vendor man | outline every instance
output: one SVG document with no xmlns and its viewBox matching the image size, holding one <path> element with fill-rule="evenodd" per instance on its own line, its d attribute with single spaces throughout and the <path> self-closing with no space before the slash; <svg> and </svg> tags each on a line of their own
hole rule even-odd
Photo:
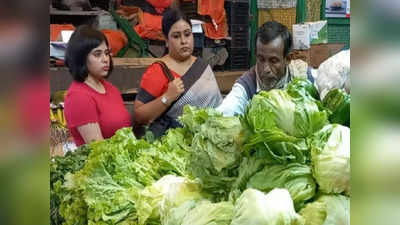
<svg viewBox="0 0 400 225">
<path fill-rule="evenodd" d="M 263 24 L 258 30 L 256 34 L 256 62 L 255 66 L 238 78 L 234 84 L 231 91 L 225 98 L 221 104 L 215 109 L 226 116 L 230 116 L 240 114 L 244 114 L 246 108 L 249 102 L 255 94 L 262 90 L 267 91 L 273 89 L 278 89 L 283 88 L 292 80 L 294 76 L 301 76 L 306 77 L 313 82 L 313 77 L 310 69 L 306 63 L 300 60 L 296 60 L 296 62 L 290 62 L 289 55 L 292 48 L 292 37 L 287 27 L 275 21 L 270 21 Z"/>
</svg>

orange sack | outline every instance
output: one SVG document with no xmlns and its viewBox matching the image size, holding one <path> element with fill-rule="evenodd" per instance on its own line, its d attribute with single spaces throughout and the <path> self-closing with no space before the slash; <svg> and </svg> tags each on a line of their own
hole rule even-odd
<svg viewBox="0 0 400 225">
<path fill-rule="evenodd" d="M 119 51 L 128 43 L 128 40 L 126 36 L 123 31 L 118 30 L 104 29 L 100 31 L 106 36 L 110 49 L 113 56 L 116 56 Z"/>
<path fill-rule="evenodd" d="M 135 30 L 141 38 L 145 39 L 156 40 L 165 40 L 165 39 L 162 33 L 162 16 L 158 15 L 153 15 L 149 13 L 145 12 L 143 12 L 143 17 L 140 21 L 142 22 L 134 27 Z"/>
<path fill-rule="evenodd" d="M 224 0 L 198 0 L 198 14 L 203 15 L 209 15 L 211 18 L 215 23 L 215 24 L 211 23 L 207 23 L 203 24 L 203 28 L 205 31 L 205 35 L 210 38 L 213 39 L 222 39 L 227 37 L 228 35 L 228 28 L 226 20 L 226 15 L 224 7 Z"/>
</svg>

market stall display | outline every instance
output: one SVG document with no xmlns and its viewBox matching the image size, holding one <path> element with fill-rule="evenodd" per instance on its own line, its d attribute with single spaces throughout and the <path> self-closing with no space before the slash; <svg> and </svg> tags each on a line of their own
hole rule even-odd
<svg viewBox="0 0 400 225">
<path fill-rule="evenodd" d="M 149 135 L 142 139 L 137 139 L 129 128 L 122 128 L 111 138 L 79 147 L 75 152 L 52 158 L 50 176 L 51 202 L 51 224 L 122 224 L 145 225 L 226 225 L 249 224 L 255 225 L 274 224 L 344 224 L 349 225 L 350 173 L 350 128 L 343 125 L 330 122 L 330 116 L 335 114 L 336 110 L 321 101 L 316 88 L 308 80 L 297 78 L 286 89 L 263 92 L 255 95 L 243 116 L 225 117 L 213 109 L 186 106 L 180 120 L 184 128 L 169 129 L 165 136 L 155 140 Z"/>
</svg>

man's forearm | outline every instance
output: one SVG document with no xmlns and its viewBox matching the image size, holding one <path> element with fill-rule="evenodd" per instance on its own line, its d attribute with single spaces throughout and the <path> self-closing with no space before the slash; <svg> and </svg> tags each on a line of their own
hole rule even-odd
<svg viewBox="0 0 400 225">
<path fill-rule="evenodd" d="M 235 83 L 232 88 L 230 92 L 224 99 L 220 106 L 219 106 L 215 109 L 220 112 L 226 116 L 232 116 L 236 114 L 243 114 L 248 102 L 247 94 L 243 86 L 237 83 Z"/>
</svg>

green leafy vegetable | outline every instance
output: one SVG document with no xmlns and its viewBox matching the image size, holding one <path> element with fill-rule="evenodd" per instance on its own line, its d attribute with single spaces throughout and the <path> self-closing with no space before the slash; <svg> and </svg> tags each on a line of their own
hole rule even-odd
<svg viewBox="0 0 400 225">
<path fill-rule="evenodd" d="M 350 124 L 350 104 L 351 100 L 350 95 L 349 95 L 343 90 L 336 88 L 331 90 L 326 94 L 326 95 L 323 100 L 323 105 L 330 110 L 330 112 L 329 119 L 331 123 L 337 123 L 342 125 L 349 126 Z"/>
<path fill-rule="evenodd" d="M 169 216 L 171 209 L 174 208 L 187 201 L 194 200 L 198 200 L 203 198 L 200 192 L 201 190 L 199 184 L 188 180 L 182 177 L 177 177 L 173 175 L 166 175 L 152 185 L 147 187 L 140 192 L 136 201 L 137 205 L 137 213 L 139 221 L 139 225 L 143 225 L 146 224 L 147 220 L 150 219 L 156 220 L 159 219 L 161 214 L 163 220 L 167 220 Z"/>
<path fill-rule="evenodd" d="M 50 163 L 50 220 L 52 225 L 59 225 L 64 222 L 64 218 L 60 215 L 59 211 L 59 207 L 63 198 L 65 193 L 62 191 L 61 187 L 64 182 L 64 176 L 68 173 L 73 173 L 80 170 L 83 167 L 88 155 L 90 151 L 90 147 L 87 145 L 83 145 L 74 152 L 68 152 L 63 156 L 57 156 L 52 159 Z"/>
<path fill-rule="evenodd" d="M 83 168 L 73 174 L 69 173 L 65 175 L 65 183 L 58 188 L 64 193 L 64 198 L 61 200 L 60 213 L 65 219 L 67 224 L 121 224 L 119 223 L 137 224 L 140 216 L 140 222 L 146 217 L 146 211 L 144 210 L 139 213 L 136 208 L 146 209 L 147 201 L 140 201 L 141 197 L 145 196 L 142 191 L 146 186 L 149 187 L 163 176 L 169 174 L 175 174 L 183 176 L 186 174 L 186 159 L 188 153 L 182 147 L 184 142 L 177 146 L 178 141 L 182 140 L 181 130 L 171 132 L 170 137 L 170 143 L 166 139 L 150 144 L 143 140 L 137 140 L 134 136 L 130 128 L 124 128 L 117 131 L 113 137 L 99 142 L 94 142 L 90 144 L 91 151 Z M 160 224 L 159 218 L 147 221 L 148 224 Z"/>
<path fill-rule="evenodd" d="M 300 209 L 306 201 L 312 198 L 315 193 L 316 185 L 313 179 L 311 169 L 309 166 L 303 164 L 295 163 L 284 165 L 268 165 L 264 167 L 264 169 L 252 176 L 248 183 L 247 187 L 257 189 L 267 193 L 275 188 L 284 188 L 288 190 L 294 203 L 296 209 Z"/>
<path fill-rule="evenodd" d="M 305 225 L 330 225 L 335 224 L 346 225 L 350 225 L 350 200 L 348 197 L 341 195 L 322 195 L 315 201 L 307 204 L 299 213 L 304 217 L 305 221 Z"/>
<path fill-rule="evenodd" d="M 232 220 L 234 206 L 229 202 L 225 202 L 213 203 L 206 201 L 204 201 L 197 204 L 196 207 L 189 211 L 183 219 L 182 225 L 230 225 Z"/>
<path fill-rule="evenodd" d="M 288 191 L 284 189 L 274 189 L 267 194 L 266 194 L 254 189 L 246 189 L 237 201 L 235 205 L 234 214 L 231 225 L 241 225 L 245 224 L 258 225 L 264 225 L 268 224 L 275 225 L 304 225 L 304 219 L 299 215 L 295 211 L 292 200 Z"/>
<path fill-rule="evenodd" d="M 264 151 L 264 156 L 279 163 L 293 162 L 306 163 L 310 158 L 310 152 L 305 139 L 321 128 L 328 122 L 327 117 L 327 112 L 319 110 L 315 99 L 307 98 L 300 99 L 291 97 L 286 90 L 279 90 L 275 89 L 267 92 L 263 91 L 254 96 L 246 111 L 245 115 L 241 119 L 245 135 L 245 144 L 244 146 L 246 150 Z"/>
<path fill-rule="evenodd" d="M 289 95 L 295 98 L 312 98 L 316 100 L 320 99 L 319 98 L 319 94 L 318 91 L 314 85 L 307 79 L 303 78 L 294 78 L 294 79 L 287 87 L 287 91 Z"/>
<path fill-rule="evenodd" d="M 312 140 L 312 153 L 313 175 L 319 185 L 320 190 L 325 193 L 340 193 L 345 192 L 346 194 L 350 194 L 350 128 L 337 124 L 331 124 L 326 126 L 315 134 Z"/>
<path fill-rule="evenodd" d="M 237 169 L 240 163 L 242 139 L 242 128 L 239 118 L 235 117 L 224 117 L 219 113 L 212 109 L 199 109 L 189 106 L 185 106 L 181 120 L 186 128 L 193 134 L 193 141 L 190 149 L 189 170 L 193 177 L 199 178 L 202 184 L 202 188 L 207 191 L 214 194 L 218 200 L 226 199 L 237 174 Z"/>
</svg>

